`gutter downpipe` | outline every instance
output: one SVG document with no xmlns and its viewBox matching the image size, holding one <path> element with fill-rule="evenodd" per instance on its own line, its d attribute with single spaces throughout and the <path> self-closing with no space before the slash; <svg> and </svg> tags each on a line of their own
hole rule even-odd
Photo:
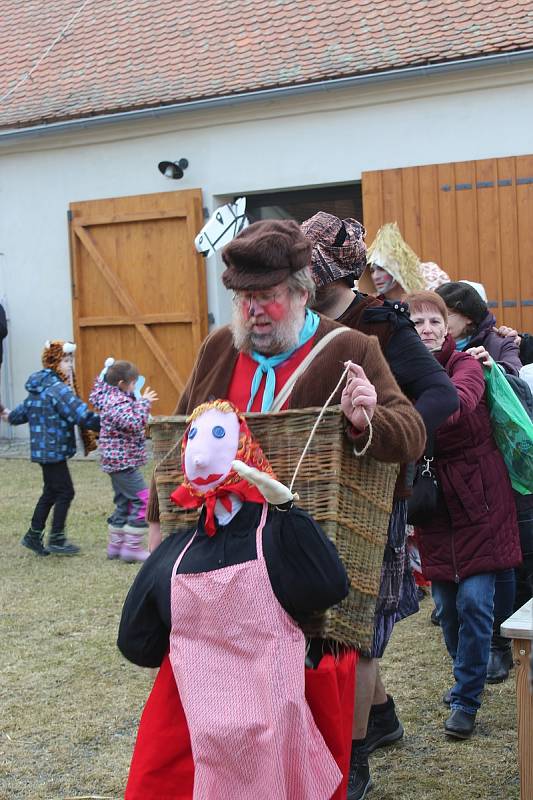
<svg viewBox="0 0 533 800">
<path fill-rule="evenodd" d="M 381 72 L 320 81 L 300 85 L 268 89 L 172 104 L 161 106 L 94 116 L 16 129 L 0 130 L 0 143 L 15 140 L 35 138 L 50 134 L 67 132 L 120 122 L 163 117 L 175 113 L 208 110 L 251 102 L 275 100 L 279 98 L 315 93 L 321 91 L 349 88 L 356 86 L 402 79 L 431 76 L 502 64 L 507 65 L 533 60 L 533 48 L 528 50 L 463 59 L 442 63 L 394 69 Z"/>
</svg>

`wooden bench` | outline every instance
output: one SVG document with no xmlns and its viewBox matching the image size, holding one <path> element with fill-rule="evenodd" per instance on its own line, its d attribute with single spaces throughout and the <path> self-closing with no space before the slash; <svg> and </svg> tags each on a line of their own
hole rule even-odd
<svg viewBox="0 0 533 800">
<path fill-rule="evenodd" d="M 520 796 L 521 800 L 533 800 L 533 695 L 530 680 L 530 664 L 533 635 L 533 598 L 532 598 L 501 625 L 501 635 L 512 639 L 514 663 L 516 674 L 517 711 L 518 731 L 518 750 L 521 791 Z"/>
</svg>

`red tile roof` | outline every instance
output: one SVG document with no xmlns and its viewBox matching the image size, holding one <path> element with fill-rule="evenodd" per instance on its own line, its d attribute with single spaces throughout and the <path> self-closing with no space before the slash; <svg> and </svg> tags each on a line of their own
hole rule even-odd
<svg viewBox="0 0 533 800">
<path fill-rule="evenodd" d="M 284 87 L 387 70 L 533 48 L 533 2 L 529 0 L 263 0 L 187 0 L 2 0 L 0 31 L 0 98 L 11 94 L 0 102 L 0 128 L 17 127 L 278 87 Z M 45 52 L 71 20 L 71 25 L 43 59 Z M 30 79 L 23 78 L 33 68 Z"/>
</svg>

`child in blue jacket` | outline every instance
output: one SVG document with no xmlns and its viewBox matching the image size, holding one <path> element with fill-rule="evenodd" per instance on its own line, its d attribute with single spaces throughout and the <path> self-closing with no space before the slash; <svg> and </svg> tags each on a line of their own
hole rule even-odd
<svg viewBox="0 0 533 800">
<path fill-rule="evenodd" d="M 79 552 L 79 547 L 67 540 L 65 532 L 66 517 L 74 495 L 74 489 L 67 462 L 76 453 L 75 424 L 80 426 L 86 454 L 96 447 L 94 431 L 99 431 L 100 423 L 98 415 L 90 411 L 87 405 L 78 397 L 73 368 L 73 358 L 76 347 L 74 343 L 57 340 L 45 343 L 42 358 L 43 369 L 30 375 L 25 385 L 28 395 L 24 401 L 11 411 L 4 409 L 1 415 L 12 425 L 28 423 L 30 427 L 31 460 L 40 464 L 43 472 L 43 492 L 36 505 L 29 529 L 20 542 L 41 557 L 51 554 L 72 555 Z M 50 534 L 47 546 L 43 544 L 44 532 L 49 513 L 54 508 Z"/>
</svg>

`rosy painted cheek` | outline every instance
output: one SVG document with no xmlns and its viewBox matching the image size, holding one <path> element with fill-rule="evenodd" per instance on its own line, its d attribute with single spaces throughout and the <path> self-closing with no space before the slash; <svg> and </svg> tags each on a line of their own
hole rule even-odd
<svg viewBox="0 0 533 800">
<path fill-rule="evenodd" d="M 286 313 L 286 309 L 284 305 L 278 302 L 273 301 L 264 305 L 264 312 L 274 321 L 279 321 L 284 317 Z"/>
</svg>

